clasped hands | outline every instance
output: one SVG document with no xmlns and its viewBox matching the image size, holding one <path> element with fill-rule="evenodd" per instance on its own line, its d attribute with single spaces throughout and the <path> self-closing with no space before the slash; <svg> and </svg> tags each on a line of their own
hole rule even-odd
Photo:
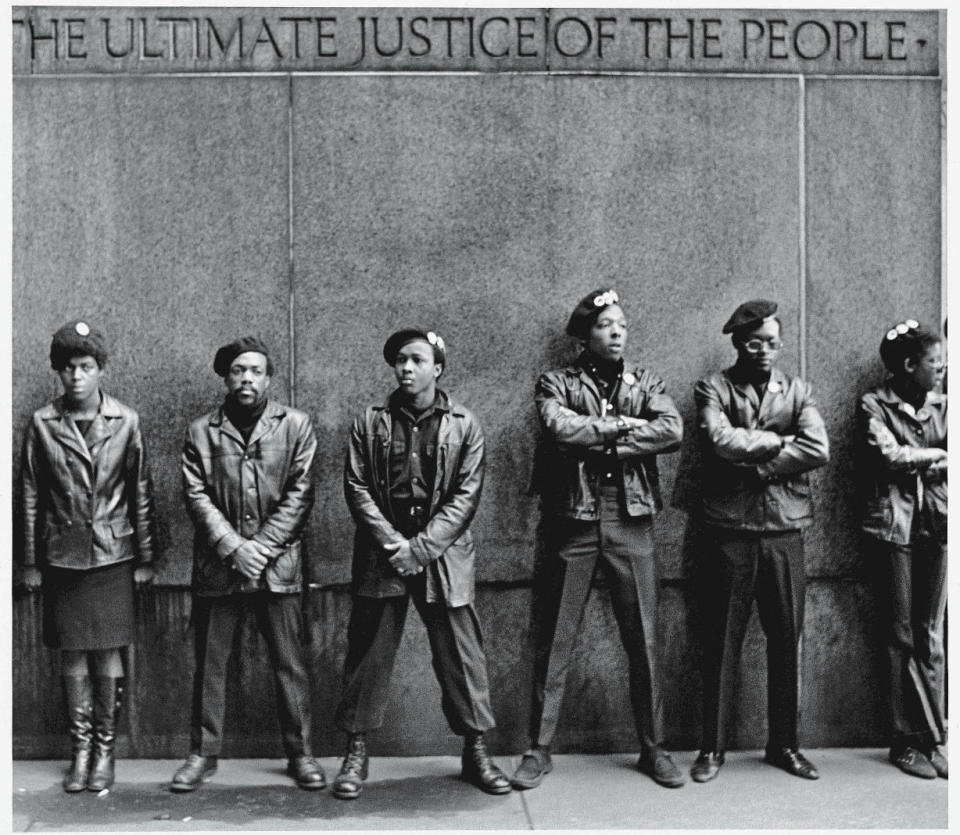
<svg viewBox="0 0 960 835">
<path fill-rule="evenodd" d="M 270 547 L 252 540 L 247 540 L 232 553 L 232 560 L 235 569 L 248 579 L 255 580 L 259 579 L 270 560 L 271 554 Z"/>
<path fill-rule="evenodd" d="M 386 544 L 385 550 L 394 552 L 389 558 L 390 563 L 400 576 L 412 576 L 420 573 L 423 569 L 412 552 L 409 539 L 397 539 Z"/>
</svg>

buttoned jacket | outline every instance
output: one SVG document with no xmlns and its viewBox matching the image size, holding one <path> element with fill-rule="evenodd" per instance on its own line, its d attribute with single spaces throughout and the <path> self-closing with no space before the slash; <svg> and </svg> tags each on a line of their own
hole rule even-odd
<svg viewBox="0 0 960 835">
<path fill-rule="evenodd" d="M 717 526 L 744 530 L 769 531 L 801 529 L 812 524 L 813 510 L 808 473 L 829 461 L 829 443 L 824 423 L 806 382 L 773 368 L 762 401 L 751 383 L 741 378 L 735 366 L 699 381 L 694 388 L 703 450 L 703 504 L 706 521 Z"/>
<path fill-rule="evenodd" d="M 484 440 L 479 422 L 473 413 L 438 390 L 443 405 L 437 437 L 436 470 L 425 528 L 410 540 L 411 553 L 426 570 L 426 597 L 429 602 L 442 602 L 451 607 L 466 605 L 474 599 L 476 549 L 469 527 L 480 501 L 485 471 Z M 368 407 L 353 421 L 344 472 L 345 498 L 356 524 L 352 575 L 354 592 L 360 596 L 375 597 L 399 596 L 406 593 L 406 585 L 388 561 L 394 550 L 387 545 L 406 539 L 395 527 L 396 518 L 390 504 L 389 461 L 392 438 L 392 421 L 389 402 Z"/>
<path fill-rule="evenodd" d="M 543 374 L 536 384 L 535 399 L 542 431 L 543 443 L 536 466 L 534 489 L 540 492 L 545 512 L 581 520 L 596 520 L 599 512 L 600 469 L 609 466 L 622 480 L 626 512 L 631 517 L 650 516 L 662 508 L 657 455 L 678 449 L 682 436 L 682 420 L 661 379 L 651 372 L 629 364 L 624 365 L 615 400 L 606 411 L 598 385 L 579 360 L 569 366 Z M 622 431 L 618 415 L 645 419 L 645 424 L 628 432 Z"/>
<path fill-rule="evenodd" d="M 938 450 L 947 448 L 947 395 L 929 391 L 922 407 L 916 410 L 894 391 L 889 382 L 863 395 L 858 404 L 857 427 L 860 452 L 858 477 L 864 502 L 862 528 L 865 533 L 884 541 L 904 545 L 909 544 L 915 527 L 917 509 L 922 506 L 920 529 L 942 542 L 946 542 L 947 508 L 947 474 L 945 469 L 930 469 Z"/>
<path fill-rule="evenodd" d="M 147 566 L 153 561 L 154 506 L 146 454 L 138 413 L 103 392 L 98 411 L 85 437 L 65 410 L 62 397 L 34 413 L 27 428 L 23 448 L 21 479 L 24 544 L 20 555 L 23 566 L 52 566 L 71 569 L 90 569 L 131 560 Z"/>
<path fill-rule="evenodd" d="M 221 408 L 192 422 L 186 434 L 181 461 L 182 481 L 186 507 L 195 527 L 193 577 L 193 591 L 200 596 L 218 596 L 252 588 L 250 583 L 233 567 L 232 554 L 248 539 L 269 548 L 269 561 L 256 587 L 279 593 L 296 593 L 302 589 L 302 531 L 313 503 L 312 467 L 317 445 L 309 415 L 295 408 L 268 401 L 247 442 Z"/>
</svg>

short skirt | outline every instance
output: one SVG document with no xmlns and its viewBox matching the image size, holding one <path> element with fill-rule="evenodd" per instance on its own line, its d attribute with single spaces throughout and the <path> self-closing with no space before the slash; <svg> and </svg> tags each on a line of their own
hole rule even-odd
<svg viewBox="0 0 960 835">
<path fill-rule="evenodd" d="M 122 647 L 133 643 L 135 630 L 133 559 L 119 563 L 89 570 L 73 570 L 48 566 L 43 572 L 44 627 L 43 641 L 47 647 L 65 650 L 98 650 Z"/>
</svg>

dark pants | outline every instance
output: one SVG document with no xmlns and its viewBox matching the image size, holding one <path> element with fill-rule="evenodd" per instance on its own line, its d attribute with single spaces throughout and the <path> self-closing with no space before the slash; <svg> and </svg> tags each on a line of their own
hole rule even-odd
<svg viewBox="0 0 960 835">
<path fill-rule="evenodd" d="M 890 701 L 892 717 L 892 749 L 896 754 L 909 745 L 925 750 L 944 741 L 945 727 L 943 707 L 944 664 L 943 621 L 946 599 L 947 545 L 919 536 L 912 545 L 904 546 L 882 543 L 886 566 L 886 618 L 888 626 L 886 641 L 890 667 Z"/>
<path fill-rule="evenodd" d="M 194 597 L 192 618 L 194 623 L 196 667 L 194 679 L 191 731 L 191 750 L 204 756 L 220 755 L 225 707 L 226 671 L 236 632 L 250 610 L 254 611 L 258 627 L 266 642 L 270 661 L 274 673 L 278 714 L 284 749 L 288 758 L 309 754 L 310 710 L 309 682 L 301 645 L 302 621 L 299 595 L 261 591 L 218 597 Z"/>
<path fill-rule="evenodd" d="M 442 692 L 442 710 L 452 730 L 460 736 L 492 729 L 495 723 L 490 703 L 487 667 L 479 621 L 472 605 L 449 607 L 443 602 L 427 602 L 425 593 L 426 573 L 433 567 L 429 565 L 425 571 L 406 580 L 408 595 L 379 598 L 355 596 L 348 631 L 348 649 L 344 669 L 344 692 L 335 719 L 337 726 L 349 733 L 363 732 L 379 728 L 383 723 L 392 671 L 403 632 L 410 597 L 426 627 L 431 650 L 433 668 Z"/>
<path fill-rule="evenodd" d="M 546 556 L 535 591 L 535 666 L 530 733 L 533 744 L 549 747 L 557 728 L 570 659 L 579 631 L 598 560 L 608 584 L 613 607 L 629 663 L 630 693 L 638 733 L 643 752 L 650 751 L 661 742 L 663 709 L 657 670 L 656 624 L 657 620 L 658 580 L 650 517 L 628 518 L 621 511 L 615 489 L 604 489 L 601 495 L 601 519 L 595 523 L 556 517 L 543 526 Z"/>
<path fill-rule="evenodd" d="M 799 644 L 804 621 L 805 573 L 802 536 L 799 531 L 760 533 L 710 527 L 705 534 L 715 546 L 715 562 L 706 573 L 704 595 L 703 690 L 703 728 L 702 751 L 722 751 L 726 749 L 734 719 L 741 650 L 753 603 L 756 598 L 760 622 L 766 637 L 768 690 L 768 748 L 798 748 Z"/>
</svg>

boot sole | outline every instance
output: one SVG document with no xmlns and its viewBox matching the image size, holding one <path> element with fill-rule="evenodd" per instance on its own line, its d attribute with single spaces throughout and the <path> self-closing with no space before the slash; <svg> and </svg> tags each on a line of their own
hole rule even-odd
<svg viewBox="0 0 960 835">
<path fill-rule="evenodd" d="M 488 794 L 495 795 L 503 795 L 511 792 L 512 787 L 510 783 L 503 787 L 489 787 L 480 782 L 461 774 L 460 779 L 465 782 L 483 791 Z"/>
<path fill-rule="evenodd" d="M 331 790 L 331 795 L 338 799 L 345 800 L 353 800 L 358 798 L 362 792 L 362 788 L 358 789 L 355 791 L 348 791 L 340 790 L 335 787 Z"/>
<path fill-rule="evenodd" d="M 210 780 L 216 772 L 216 767 L 203 775 L 199 783 L 194 784 L 174 783 L 172 782 L 169 787 L 171 792 L 185 793 L 195 791 L 204 783 Z"/>
</svg>

